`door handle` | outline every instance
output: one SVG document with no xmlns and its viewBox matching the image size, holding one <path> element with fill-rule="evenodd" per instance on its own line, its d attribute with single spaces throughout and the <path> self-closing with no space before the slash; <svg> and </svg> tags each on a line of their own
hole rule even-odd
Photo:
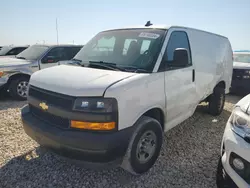
<svg viewBox="0 0 250 188">
<path fill-rule="evenodd" d="M 194 83 L 195 79 L 195 69 L 193 69 L 192 72 L 192 80 Z"/>
</svg>

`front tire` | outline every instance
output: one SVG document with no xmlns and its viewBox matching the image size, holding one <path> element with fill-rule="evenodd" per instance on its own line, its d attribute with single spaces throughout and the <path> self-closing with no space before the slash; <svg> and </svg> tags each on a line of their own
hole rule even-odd
<svg viewBox="0 0 250 188">
<path fill-rule="evenodd" d="M 122 164 L 121 167 L 127 171 L 135 175 L 137 175 L 142 174 L 146 172 L 153 166 L 157 159 L 159 155 L 161 149 L 163 137 L 163 132 L 161 126 L 161 125 L 157 120 L 150 117 L 144 116 L 142 116 L 138 121 L 135 126 L 137 127 L 137 129 L 130 141 L 129 147 L 128 147 L 126 155 Z"/>
<path fill-rule="evenodd" d="M 28 88 L 28 84 L 29 80 L 28 77 L 20 76 L 22 77 L 18 77 L 12 80 L 9 87 L 10 96 L 13 98 L 17 100 L 26 100 L 27 98 Z"/>
<path fill-rule="evenodd" d="M 220 115 L 223 110 L 225 101 L 225 89 L 221 87 L 217 87 L 219 86 L 215 87 L 213 93 L 209 98 L 209 113 L 214 116 L 216 116 Z"/>
</svg>

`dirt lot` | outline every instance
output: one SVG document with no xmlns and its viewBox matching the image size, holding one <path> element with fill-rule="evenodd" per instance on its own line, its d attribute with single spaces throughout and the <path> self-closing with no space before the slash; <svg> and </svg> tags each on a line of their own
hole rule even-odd
<svg viewBox="0 0 250 188">
<path fill-rule="evenodd" d="M 6 99 L 0 100 L 0 188 L 9 187 L 9 188 L 20 187 L 83 187 L 127 187 L 131 188 L 136 187 L 152 187 L 156 188 L 165 187 L 188 187 L 196 188 L 215 187 L 215 176 L 219 153 L 221 140 L 225 125 L 233 106 L 242 97 L 229 95 L 226 100 L 225 108 L 223 112 L 220 116 L 215 118 L 206 113 L 206 106 L 199 106 L 194 116 L 170 131 L 166 134 L 161 154 L 154 168 L 149 172 L 141 176 L 137 177 L 132 176 L 119 168 L 110 170 L 96 171 L 91 171 L 71 164 L 67 161 L 43 149 L 26 135 L 22 128 L 20 117 L 20 109 L 26 102 L 16 102 Z M 216 118 L 217 122 L 213 121 Z"/>
</svg>

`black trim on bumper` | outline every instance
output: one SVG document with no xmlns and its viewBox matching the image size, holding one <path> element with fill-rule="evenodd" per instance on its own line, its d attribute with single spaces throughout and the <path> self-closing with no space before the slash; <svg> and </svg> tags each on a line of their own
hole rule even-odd
<svg viewBox="0 0 250 188">
<path fill-rule="evenodd" d="M 243 179 L 249 184 L 250 184 L 250 163 L 235 153 L 233 152 L 231 153 L 230 154 L 229 163 L 230 165 L 239 176 Z M 233 164 L 233 160 L 236 158 L 237 158 L 241 160 L 243 162 L 244 166 L 244 170 L 240 170 L 236 168 Z"/>
<path fill-rule="evenodd" d="M 22 117 L 23 125 L 24 129 L 27 134 L 41 145 L 46 147 L 52 150 L 60 155 L 67 157 L 71 159 L 84 161 L 98 163 L 106 163 L 114 161 L 123 158 L 126 152 L 129 142 L 129 140 L 133 132 L 134 126 L 120 131 L 114 132 L 88 132 L 71 129 L 64 130 L 44 122 L 40 120 L 31 114 L 29 110 L 29 106 L 28 105 L 22 108 Z"/>
<path fill-rule="evenodd" d="M 250 92 L 250 79 L 243 79 L 241 80 L 232 80 L 231 87 L 231 91 L 234 92 Z"/>
</svg>

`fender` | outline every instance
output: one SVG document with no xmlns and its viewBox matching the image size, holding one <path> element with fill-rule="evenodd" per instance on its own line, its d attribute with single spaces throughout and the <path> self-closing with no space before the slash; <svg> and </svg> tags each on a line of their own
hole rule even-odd
<svg viewBox="0 0 250 188">
<path fill-rule="evenodd" d="M 7 80 L 11 77 L 18 74 L 22 74 L 31 76 L 32 74 L 38 70 L 39 70 L 38 64 L 37 62 L 33 62 L 33 63 L 22 65 L 7 67 L 5 67 L 3 71 L 5 72 L 5 77 Z"/>
</svg>

